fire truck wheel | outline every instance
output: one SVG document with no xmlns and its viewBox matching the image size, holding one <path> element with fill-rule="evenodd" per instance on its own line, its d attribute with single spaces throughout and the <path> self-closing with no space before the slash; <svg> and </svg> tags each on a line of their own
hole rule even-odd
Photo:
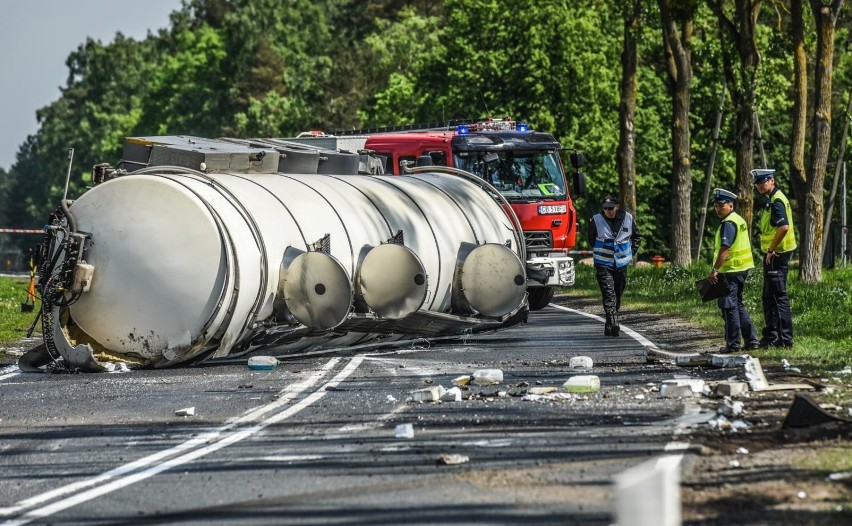
<svg viewBox="0 0 852 526">
<path fill-rule="evenodd" d="M 528 299 L 530 310 L 540 310 L 547 306 L 551 301 L 554 295 L 555 287 L 536 287 L 528 289 Z"/>
</svg>

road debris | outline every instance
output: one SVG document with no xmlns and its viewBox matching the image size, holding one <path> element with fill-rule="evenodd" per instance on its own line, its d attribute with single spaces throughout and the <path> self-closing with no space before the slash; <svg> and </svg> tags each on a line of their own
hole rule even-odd
<svg viewBox="0 0 852 526">
<path fill-rule="evenodd" d="M 692 388 L 688 385 L 680 385 L 673 383 L 664 383 L 660 387 L 659 391 L 660 393 L 660 398 L 691 398 L 694 394 Z"/>
<path fill-rule="evenodd" d="M 503 371 L 499 369 L 481 369 L 476 371 L 471 375 L 472 381 L 475 385 L 493 385 L 503 383 Z"/>
<path fill-rule="evenodd" d="M 436 465 L 456 465 L 466 463 L 470 461 L 469 457 L 464 455 L 458 454 L 441 454 L 436 460 Z"/>
<path fill-rule="evenodd" d="M 406 423 L 404 424 L 400 424 L 395 427 L 394 434 L 396 438 L 400 438 L 411 439 L 414 437 L 414 431 L 412 423 Z"/>
<path fill-rule="evenodd" d="M 815 390 L 814 386 L 807 384 L 769 384 L 763 372 L 759 359 L 749 356 L 745 364 L 745 374 L 750 388 L 754 391 L 794 390 Z"/>
<path fill-rule="evenodd" d="M 411 392 L 413 402 L 434 402 L 440 400 L 442 395 L 447 391 L 441 386 L 434 386 L 432 387 L 422 388 Z"/>
<path fill-rule="evenodd" d="M 441 401 L 450 402 L 458 402 L 462 401 L 462 393 L 460 387 L 453 387 L 445 391 L 445 392 L 440 398 Z"/>
<path fill-rule="evenodd" d="M 576 356 L 569 359 L 569 369 L 589 369 L 593 368 L 593 361 L 591 357 L 585 356 Z"/>
<path fill-rule="evenodd" d="M 469 384 L 471 380 L 471 376 L 469 375 L 464 375 L 456 378 L 452 380 L 452 384 L 456 386 L 460 386 L 469 385 Z"/>
<path fill-rule="evenodd" d="M 195 414 L 195 407 L 186 407 L 188 408 L 179 409 L 175 410 L 175 415 L 178 416 L 194 416 Z"/>
<path fill-rule="evenodd" d="M 527 389 L 527 394 L 539 395 L 543 395 L 556 392 L 558 389 L 552 386 L 547 387 L 534 387 Z"/>
<path fill-rule="evenodd" d="M 720 397 L 729 397 L 738 396 L 746 393 L 749 391 L 747 383 L 734 381 L 721 381 L 715 385 L 714 392 L 715 396 Z"/>
<path fill-rule="evenodd" d="M 570 393 L 590 393 L 600 391 L 600 380 L 598 376 L 594 375 L 579 375 L 571 377 L 563 384 L 563 388 Z"/>
<path fill-rule="evenodd" d="M 249 369 L 254 370 L 270 370 L 276 368 L 280 363 L 278 359 L 274 357 L 270 356 L 254 356 L 249 358 L 247 364 Z"/>
</svg>

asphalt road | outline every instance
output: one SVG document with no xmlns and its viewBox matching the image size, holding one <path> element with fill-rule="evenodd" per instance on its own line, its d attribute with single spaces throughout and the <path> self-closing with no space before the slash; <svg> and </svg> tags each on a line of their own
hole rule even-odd
<svg viewBox="0 0 852 526">
<path fill-rule="evenodd" d="M 416 342 L 392 349 L 366 349 L 286 358 L 280 367 L 267 371 L 251 371 L 243 363 L 107 374 L 24 374 L 14 366 L 0 369 L 0 520 L 4 524 L 452 524 L 613 524 L 613 477 L 627 469 L 678 447 L 676 432 L 688 407 L 676 399 L 662 399 L 650 387 L 684 372 L 669 366 L 645 363 L 643 337 L 627 329 L 619 338 L 604 337 L 601 319 L 551 306 L 530 316 L 529 323 L 496 333 L 436 344 Z M 426 403 L 407 402 L 413 389 L 441 385 L 450 389 L 452 379 L 481 368 L 500 368 L 505 380 L 498 386 L 471 386 L 462 402 Z M 519 396 L 532 387 L 560 386 L 574 374 L 597 374 L 603 387 L 597 394 L 531 401 Z M 596 363 L 591 371 L 570 371 L 569 358 L 580 355 L 590 356 Z M 455 466 L 436 463 L 441 454 L 465 455 L 470 461 Z M 396 425 L 412 423 L 414 438 L 396 438 Z M 194 406 L 196 416 L 176 417 L 175 410 Z"/>
</svg>

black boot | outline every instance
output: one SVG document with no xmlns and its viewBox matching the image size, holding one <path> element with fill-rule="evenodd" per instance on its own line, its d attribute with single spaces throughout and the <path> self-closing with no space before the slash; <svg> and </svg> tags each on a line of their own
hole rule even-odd
<svg viewBox="0 0 852 526">
<path fill-rule="evenodd" d="M 609 336 L 613 335 L 612 334 L 613 328 L 613 315 L 607 311 L 606 316 L 604 335 Z"/>
<path fill-rule="evenodd" d="M 618 314 L 617 312 L 612 315 L 612 324 L 611 335 L 615 337 L 618 337 L 620 332 L 620 327 L 618 318 Z"/>
</svg>

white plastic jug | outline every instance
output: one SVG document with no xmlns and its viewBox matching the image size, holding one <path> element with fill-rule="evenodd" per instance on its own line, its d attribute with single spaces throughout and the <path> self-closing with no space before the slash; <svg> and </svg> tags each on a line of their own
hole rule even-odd
<svg viewBox="0 0 852 526">
<path fill-rule="evenodd" d="M 579 375 L 571 377 L 563 384 L 563 388 L 570 393 L 590 393 L 600 391 L 600 380 L 598 376 L 594 375 Z"/>
</svg>

